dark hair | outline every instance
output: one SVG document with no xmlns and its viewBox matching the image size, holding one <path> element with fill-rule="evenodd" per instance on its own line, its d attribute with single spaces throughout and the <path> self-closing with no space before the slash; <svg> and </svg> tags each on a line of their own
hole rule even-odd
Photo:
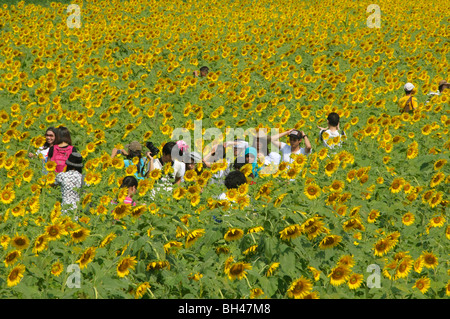
<svg viewBox="0 0 450 319">
<path fill-rule="evenodd" d="M 209 70 L 210 69 L 206 66 L 202 66 L 200 69 L 200 71 L 204 71 L 208 72 Z"/>
<path fill-rule="evenodd" d="M 241 157 L 238 157 L 234 160 L 233 167 L 235 170 L 240 170 L 246 163 L 247 165 L 245 157 L 239 156 Z"/>
<path fill-rule="evenodd" d="M 120 188 L 124 188 L 137 187 L 138 185 L 138 180 L 133 176 L 126 176 L 122 181 Z"/>
<path fill-rule="evenodd" d="M 236 171 L 231 171 L 226 177 L 224 181 L 224 183 L 227 188 L 228 189 L 237 188 L 241 185 L 247 183 L 247 180 L 244 173 L 238 170 L 234 170 Z"/>
<path fill-rule="evenodd" d="M 66 167 L 65 171 L 67 172 L 71 170 L 78 171 L 81 175 L 82 173 L 82 167 L 76 167 L 69 164 L 67 164 Z"/>
<path fill-rule="evenodd" d="M 46 133 L 50 131 L 51 132 L 53 132 L 55 136 L 55 141 L 53 142 L 56 142 L 57 135 L 58 133 L 57 134 L 58 129 L 54 127 L 49 127 L 48 129 L 47 127 Z M 44 149 L 46 149 L 50 147 L 52 145 L 49 145 L 47 141 L 46 141 L 43 146 Z"/>
<path fill-rule="evenodd" d="M 61 126 L 57 129 L 56 139 L 54 144 L 57 145 L 63 142 L 68 143 L 66 144 L 72 145 L 72 142 L 70 132 L 67 127 Z"/>
<path fill-rule="evenodd" d="M 163 146 L 162 151 L 163 155 L 171 155 L 173 147 L 177 144 L 175 143 L 177 142 L 172 141 L 168 142 Z"/>
<path fill-rule="evenodd" d="M 337 126 L 339 123 L 339 115 L 337 113 L 333 112 L 328 115 L 327 119 L 329 123 L 329 125 L 333 126 Z"/>
</svg>

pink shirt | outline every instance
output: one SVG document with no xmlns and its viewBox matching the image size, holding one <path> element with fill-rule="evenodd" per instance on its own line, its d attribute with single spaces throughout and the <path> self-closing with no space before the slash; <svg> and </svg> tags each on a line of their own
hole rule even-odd
<svg viewBox="0 0 450 319">
<path fill-rule="evenodd" d="M 124 200 L 124 204 L 133 204 L 131 205 L 136 206 L 136 202 L 133 201 L 131 197 L 127 196 Z"/>
</svg>

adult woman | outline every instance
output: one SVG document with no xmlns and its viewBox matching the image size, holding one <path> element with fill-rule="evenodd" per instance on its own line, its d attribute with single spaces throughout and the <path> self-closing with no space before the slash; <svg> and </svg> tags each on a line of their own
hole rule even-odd
<svg viewBox="0 0 450 319">
<path fill-rule="evenodd" d="M 43 172 L 47 173 L 46 172 L 45 167 L 45 163 L 47 162 L 47 158 L 50 147 L 52 147 L 53 146 L 56 139 L 57 132 L 57 128 L 52 127 L 48 127 L 46 131 L 44 137 L 45 135 L 45 141 L 44 145 L 39 148 L 34 155 L 31 151 L 28 155 L 30 158 L 39 157 L 42 155 L 43 167 Z"/>
</svg>

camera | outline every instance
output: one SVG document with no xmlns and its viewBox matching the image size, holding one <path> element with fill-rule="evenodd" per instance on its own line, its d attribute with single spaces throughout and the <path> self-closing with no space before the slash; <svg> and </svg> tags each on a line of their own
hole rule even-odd
<svg viewBox="0 0 450 319">
<path fill-rule="evenodd" d="M 159 149 L 155 146 L 154 145 L 152 142 L 148 142 L 147 141 L 146 146 L 149 150 L 152 156 L 156 156 L 159 152 Z"/>
</svg>

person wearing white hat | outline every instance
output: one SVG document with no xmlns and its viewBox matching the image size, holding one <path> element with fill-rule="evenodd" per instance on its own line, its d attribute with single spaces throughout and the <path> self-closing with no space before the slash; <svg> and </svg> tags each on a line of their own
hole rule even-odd
<svg viewBox="0 0 450 319">
<path fill-rule="evenodd" d="M 412 83 L 409 82 L 404 85 L 405 96 L 399 99 L 398 101 L 398 105 L 401 113 L 406 112 L 411 112 L 417 109 L 418 107 L 418 103 L 417 99 L 413 96 L 413 94 L 415 87 Z"/>
</svg>

